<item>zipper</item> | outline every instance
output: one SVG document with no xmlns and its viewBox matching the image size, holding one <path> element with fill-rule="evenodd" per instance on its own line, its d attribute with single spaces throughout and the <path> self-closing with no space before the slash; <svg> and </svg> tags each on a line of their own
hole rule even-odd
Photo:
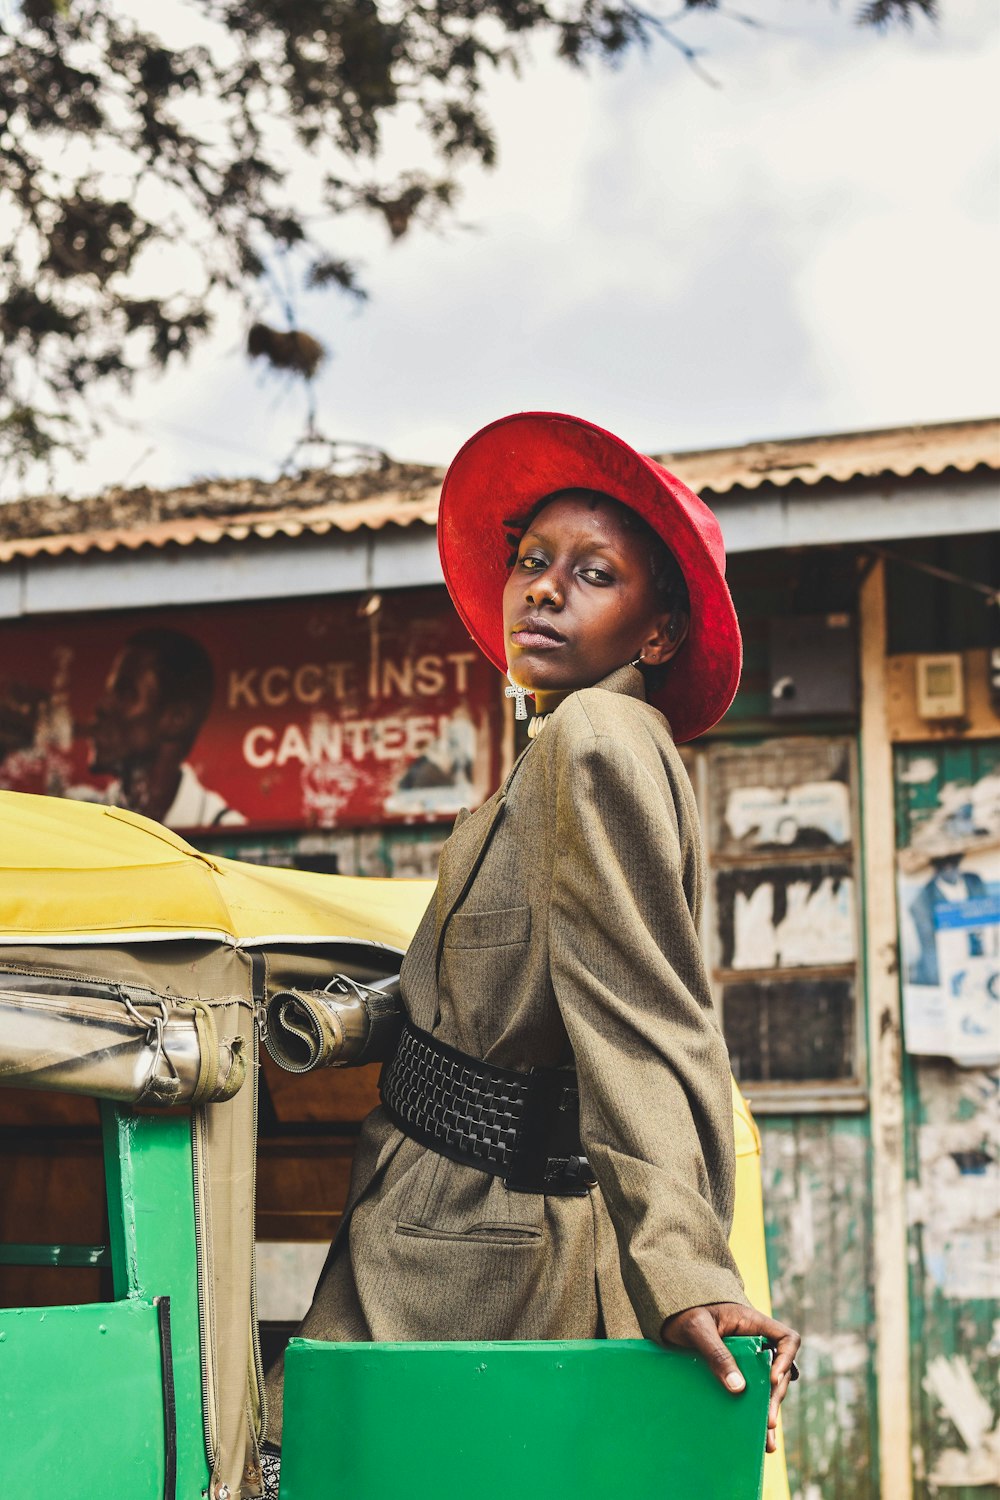
<svg viewBox="0 0 1000 1500">
<path fill-rule="evenodd" d="M 252 1076 L 253 1098 L 253 1161 L 251 1175 L 251 1230 L 252 1236 L 251 1259 L 250 1308 L 252 1354 L 252 1372 L 255 1388 L 251 1392 L 251 1403 L 256 1413 L 256 1430 L 253 1434 L 257 1443 L 262 1443 L 266 1438 L 267 1406 L 257 1306 L 256 1255 L 256 1207 L 257 1161 L 259 1039 L 256 1026 L 253 1026 L 253 1059 Z"/>
<path fill-rule="evenodd" d="M 64 1013 L 71 1008 L 74 1014 L 86 1020 L 93 1020 L 114 1025 L 118 1016 L 109 1014 L 107 1008 L 109 1004 L 125 1005 L 126 998 L 139 1005 L 154 1006 L 165 1004 L 176 1010 L 191 1008 L 191 1002 L 183 997 L 162 996 L 150 990 L 114 983 L 106 986 L 96 985 L 88 986 L 88 993 L 75 990 L 47 992 L 0 987 L 0 1004 L 4 1001 L 21 1009 L 47 1013 Z M 129 1019 L 127 1012 L 120 1018 L 123 1026 Z M 25 978 L 34 978 L 32 974 L 25 974 Z"/>
<path fill-rule="evenodd" d="M 216 1423 L 213 1361 L 211 1355 L 215 1345 L 212 1312 L 214 1297 L 209 1301 L 209 1283 L 211 1267 L 211 1256 L 208 1241 L 206 1199 L 207 1195 L 205 1129 L 205 1106 L 192 1110 L 192 1152 L 196 1246 L 197 1288 L 201 1373 L 203 1428 L 206 1454 L 210 1470 L 214 1470 L 218 1452 L 218 1437 Z"/>
<path fill-rule="evenodd" d="M 251 1391 L 251 1409 L 256 1417 L 254 1439 L 259 1446 L 266 1439 L 267 1405 L 257 1308 L 256 1251 L 256 1207 L 260 1040 L 261 1030 L 256 1023 L 258 1013 L 266 1030 L 267 966 L 266 955 L 260 951 L 250 954 L 252 996 L 255 1006 L 254 1020 L 251 1024 L 252 1036 L 252 1060 L 253 1120 L 252 1131 L 253 1153 L 251 1173 L 251 1263 L 250 1308 L 252 1362 L 251 1371 L 254 1387 Z"/>
</svg>

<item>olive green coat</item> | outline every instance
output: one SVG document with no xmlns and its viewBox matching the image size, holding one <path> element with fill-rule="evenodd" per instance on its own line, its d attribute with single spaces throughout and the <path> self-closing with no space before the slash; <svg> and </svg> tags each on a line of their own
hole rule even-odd
<svg viewBox="0 0 1000 1500">
<path fill-rule="evenodd" d="M 472 816 L 461 815 L 443 852 L 437 892 L 407 954 L 402 973 L 405 1005 L 415 1024 L 468 1053 L 512 1069 L 577 1064 L 582 1139 L 600 1186 L 582 1198 L 509 1192 L 501 1181 L 427 1150 L 398 1132 L 379 1109 L 361 1131 L 345 1220 L 300 1333 L 332 1340 L 534 1339 L 659 1336 L 665 1317 L 695 1304 L 746 1299 L 728 1245 L 735 1165 L 728 1058 L 711 998 L 698 936 L 704 858 L 693 793 L 662 714 L 644 703 L 641 674 L 630 666 L 561 703 L 498 792 Z M 271 1376 L 269 1438 L 280 1432 L 280 1369 Z"/>
</svg>

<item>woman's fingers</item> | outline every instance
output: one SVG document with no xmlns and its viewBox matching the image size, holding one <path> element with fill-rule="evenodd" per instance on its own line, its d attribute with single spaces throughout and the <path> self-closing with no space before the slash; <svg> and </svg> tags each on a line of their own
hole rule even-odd
<svg viewBox="0 0 1000 1500">
<path fill-rule="evenodd" d="M 801 1345 L 801 1336 L 794 1330 L 778 1325 L 782 1330 L 781 1336 L 776 1339 L 776 1346 L 772 1364 L 772 1384 L 777 1377 L 785 1382 L 785 1391 L 790 1380 L 799 1378 L 795 1358 Z"/>
<path fill-rule="evenodd" d="M 799 1378 L 794 1362 L 801 1344 L 801 1337 L 795 1330 L 752 1308 L 748 1307 L 741 1310 L 744 1314 L 739 1332 L 756 1333 L 768 1339 L 774 1351 L 772 1363 L 771 1378 L 772 1386 L 787 1377 L 792 1379 Z"/>
<path fill-rule="evenodd" d="M 739 1304 L 721 1303 L 689 1309 L 675 1315 L 664 1323 L 663 1337 L 668 1342 L 692 1349 L 704 1358 L 722 1384 L 735 1393 L 745 1389 L 745 1381 L 732 1355 L 723 1342 L 723 1336 L 756 1334 L 767 1339 L 773 1351 L 770 1379 L 771 1389 L 768 1414 L 768 1451 L 773 1451 L 775 1444 L 774 1432 L 780 1406 L 786 1395 L 791 1381 L 799 1377 L 795 1361 L 802 1340 L 796 1331 L 751 1307 Z"/>
<path fill-rule="evenodd" d="M 721 1383 L 734 1394 L 745 1389 L 745 1381 L 731 1353 L 723 1342 L 713 1307 L 700 1307 L 687 1310 L 669 1320 L 664 1329 L 669 1341 L 691 1348 L 705 1360 Z"/>
<path fill-rule="evenodd" d="M 790 1380 L 790 1376 L 779 1377 L 776 1383 L 772 1382 L 772 1387 L 769 1404 L 768 1419 L 769 1428 L 777 1425 L 779 1408 L 787 1393 Z"/>
</svg>

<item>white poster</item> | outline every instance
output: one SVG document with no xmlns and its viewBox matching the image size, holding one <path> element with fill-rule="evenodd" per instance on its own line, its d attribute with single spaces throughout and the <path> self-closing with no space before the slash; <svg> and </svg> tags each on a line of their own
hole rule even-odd
<svg viewBox="0 0 1000 1500">
<path fill-rule="evenodd" d="M 922 870 L 914 870 L 911 849 L 910 873 L 899 872 L 900 927 L 903 968 L 904 1034 L 908 1052 L 949 1056 L 966 1066 L 1000 1063 L 1000 849 L 969 851 L 940 852 L 927 858 Z"/>
</svg>

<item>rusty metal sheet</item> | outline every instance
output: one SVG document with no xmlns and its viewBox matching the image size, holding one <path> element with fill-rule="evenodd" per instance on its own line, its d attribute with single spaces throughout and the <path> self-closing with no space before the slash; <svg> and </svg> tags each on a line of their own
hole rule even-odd
<svg viewBox="0 0 1000 1500">
<path fill-rule="evenodd" d="M 903 479 L 919 471 L 932 476 L 953 470 L 967 474 L 980 465 L 1000 469 L 1000 418 L 985 419 L 751 443 L 743 446 L 657 456 L 660 462 L 677 473 L 695 490 L 720 495 L 737 488 L 753 490 L 765 484 L 783 487 L 795 481 L 812 485 L 824 480 L 843 482 L 858 478 L 890 475 Z"/>
<path fill-rule="evenodd" d="M 389 462 L 347 476 L 328 470 L 314 470 L 268 482 L 246 479 L 205 481 L 175 490 L 111 490 L 76 502 L 52 494 L 0 506 L 0 562 L 40 556 L 238 541 L 382 529 L 387 526 L 436 525 L 442 469 Z M 656 455 L 693 489 L 711 496 L 799 482 L 810 485 L 883 475 L 905 478 L 915 473 L 971 472 L 981 466 L 1000 470 L 1000 418 L 755 443 L 740 446 Z"/>
</svg>

